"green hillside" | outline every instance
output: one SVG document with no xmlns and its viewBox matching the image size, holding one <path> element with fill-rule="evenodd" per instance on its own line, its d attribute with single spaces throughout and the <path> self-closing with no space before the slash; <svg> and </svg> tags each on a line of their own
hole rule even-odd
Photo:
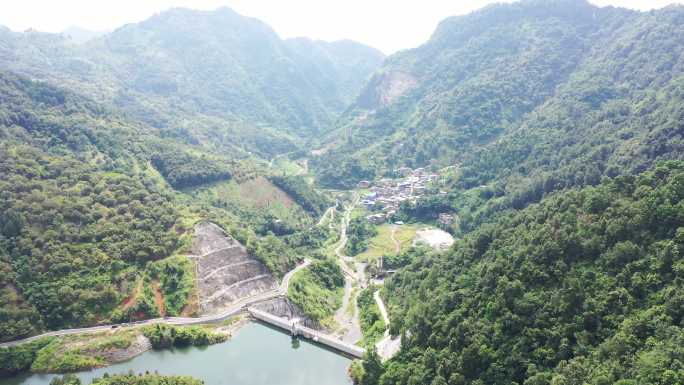
<svg viewBox="0 0 684 385">
<path fill-rule="evenodd" d="M 358 335 L 351 313 L 360 314 L 362 344 L 370 347 L 383 333 L 376 287 L 387 305 L 390 334 L 403 338 L 398 354 L 384 362 L 372 350 L 349 370 L 358 385 L 679 385 L 684 379 L 684 6 L 671 6 L 647 12 L 592 5 L 588 0 L 522 0 L 488 6 L 473 13 L 444 19 L 426 43 L 385 58 L 378 50 L 350 41 L 323 42 L 304 38 L 282 39 L 267 24 L 223 8 L 213 11 L 170 9 L 143 21 L 77 41 L 61 34 L 0 30 L 0 343 L 59 329 L 170 316 L 195 316 L 200 311 L 195 276 L 198 269 L 189 254 L 195 224 L 211 220 L 239 242 L 278 280 L 307 258 L 312 266 L 294 275 L 288 294 L 296 309 L 274 301 L 272 308 L 295 314 L 300 310 L 325 326 L 342 326 L 347 339 Z M 417 228 L 443 228 L 457 239 L 447 251 L 412 246 Z M 193 380 L 127 376 L 102 379 L 98 383 L 189 383 Z M 341 274 L 340 253 L 370 263 L 365 272 Z M 13 349 L 12 373 L 35 354 L 36 343 Z M 365 215 L 382 211 L 384 225 L 371 224 Z M 247 270 L 247 263 L 239 262 L 224 267 Z M 234 258 L 222 247 L 216 258 Z"/>
<path fill-rule="evenodd" d="M 218 223 L 245 245 L 278 276 L 287 271 L 327 234 L 308 229 L 313 219 L 292 200 L 291 213 L 280 227 L 287 226 L 287 237 L 261 236 L 269 233 L 268 223 L 271 213 L 258 207 L 234 206 L 194 193 L 219 179 L 235 177 L 241 183 L 256 177 L 259 171 L 244 163 L 235 162 L 159 136 L 156 129 L 129 119 L 91 100 L 64 89 L 10 74 L 0 73 L 0 131 L 0 299 L 0 340 L 10 340 L 52 329 L 153 317 L 163 315 L 154 298 L 155 290 L 167 300 L 166 311 L 177 315 L 186 306 L 190 289 L 186 283 L 194 270 L 185 265 L 185 259 L 166 258 L 185 250 L 194 223 L 200 220 L 211 220 Z M 303 185 L 299 188 L 302 196 L 321 197 Z M 293 199 L 281 192 L 283 199 Z"/>
<path fill-rule="evenodd" d="M 0 313 L 0 339 L 4 340 L 34 333 L 45 328 L 57 328 L 75 324 L 92 323 L 115 307 L 128 284 L 127 279 L 133 266 L 143 267 L 146 262 L 170 255 L 178 246 L 178 240 L 173 230 L 179 215 L 167 191 L 157 185 L 141 167 L 140 157 L 144 152 L 143 137 L 136 135 L 140 127 L 126 122 L 94 103 L 63 90 L 3 73 L 0 77 L 0 94 L 5 102 L 1 106 L 0 185 L 0 262 L 3 268 L 0 284 L 4 301 Z"/>
<path fill-rule="evenodd" d="M 506 193 L 518 208 L 550 191 L 574 185 L 597 182 L 603 177 L 644 170 L 658 159 L 679 158 L 682 153 L 682 139 L 678 124 L 681 118 L 682 53 L 684 49 L 683 8 L 675 6 L 647 13 L 634 12 L 615 8 L 598 8 L 584 1 L 570 0 L 539 1 L 525 0 L 514 4 L 491 6 L 469 15 L 449 18 L 441 23 L 429 41 L 416 49 L 404 51 L 389 57 L 342 119 L 336 146 L 313 164 L 322 183 L 332 186 L 352 186 L 359 180 L 388 175 L 398 166 L 459 165 L 462 170 L 461 187 L 468 188 L 491 183 L 498 194 Z"/>
<path fill-rule="evenodd" d="M 539 203 L 480 228 L 459 241 L 450 252 L 419 260 L 393 277 L 386 285 L 392 316 L 391 332 L 404 335 L 405 343 L 400 354 L 388 363 L 379 382 L 369 378 L 367 383 L 394 384 L 648 384 L 677 384 L 684 380 L 684 358 L 682 322 L 684 318 L 684 264 L 680 251 L 684 245 L 684 163 L 666 163 L 635 177 L 619 177 L 596 186 L 554 194 Z"/>
<path fill-rule="evenodd" d="M 83 44 L 74 44 L 67 36 L 34 32 L 16 33 L 0 28 L 0 67 L 66 87 L 123 111 L 136 119 L 161 130 L 161 135 L 188 144 L 198 144 L 243 157 L 252 153 L 265 158 L 295 150 L 313 134 L 325 132 L 336 117 L 357 94 L 368 76 L 379 66 L 384 57 L 378 50 L 349 41 L 327 43 L 303 39 L 283 40 L 268 26 L 259 20 L 242 16 L 227 8 L 210 11 L 195 11 L 178 8 L 163 12 L 140 23 L 129 24 Z"/>
</svg>

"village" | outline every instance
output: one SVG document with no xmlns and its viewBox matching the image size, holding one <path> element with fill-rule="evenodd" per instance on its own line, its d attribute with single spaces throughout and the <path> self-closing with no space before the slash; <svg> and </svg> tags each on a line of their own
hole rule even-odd
<svg viewBox="0 0 684 385">
<path fill-rule="evenodd" d="M 363 181 L 359 182 L 358 187 L 362 189 L 368 189 L 369 191 L 363 198 L 361 202 L 369 212 L 373 213 L 366 217 L 369 222 L 373 224 L 381 224 L 392 219 L 393 215 L 397 212 L 401 203 L 406 202 L 415 203 L 417 199 L 425 195 L 429 184 L 436 181 L 439 177 L 439 174 L 433 173 L 425 168 L 420 168 L 412 169 L 408 167 L 403 167 L 394 171 L 402 177 L 396 179 L 384 178 L 375 183 L 368 181 Z M 440 218 L 440 220 L 448 220 L 448 218 Z"/>
</svg>

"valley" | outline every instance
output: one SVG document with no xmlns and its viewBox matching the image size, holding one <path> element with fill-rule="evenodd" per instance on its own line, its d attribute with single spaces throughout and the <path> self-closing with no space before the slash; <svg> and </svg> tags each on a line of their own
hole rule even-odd
<svg viewBox="0 0 684 385">
<path fill-rule="evenodd" d="M 225 7 L 212 10 L 170 9 L 105 32 L 68 34 L 0 29 L 0 384 L 84 385 L 84 381 L 105 385 L 285 384 L 426 385 L 673 385 L 684 383 L 684 6 L 675 4 L 646 12 L 576 0 L 517 0 L 442 19 L 425 43 L 386 56 L 377 49 L 349 40 L 330 41 L 282 37 L 268 24 Z"/>
</svg>

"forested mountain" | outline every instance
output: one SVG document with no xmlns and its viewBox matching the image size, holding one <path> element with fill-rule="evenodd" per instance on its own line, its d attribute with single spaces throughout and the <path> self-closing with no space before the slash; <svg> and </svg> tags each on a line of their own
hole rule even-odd
<svg viewBox="0 0 684 385">
<path fill-rule="evenodd" d="M 223 196 L 239 199 L 239 184 L 260 175 L 253 161 L 296 149 L 313 134 L 324 131 L 357 93 L 366 77 L 384 60 L 380 52 L 350 41 L 328 43 L 302 39 L 282 40 L 265 24 L 225 8 L 210 12 L 173 9 L 136 24 L 130 24 L 81 44 L 65 35 L 31 31 L 20 33 L 0 28 L 0 261 L 0 340 L 14 339 L 50 329 L 145 318 L 183 311 L 192 285 L 187 260 L 169 257 L 182 250 L 195 222 L 208 219 L 220 224 L 268 266 L 277 266 L 277 276 L 301 259 L 302 249 L 316 244 L 325 235 L 304 229 L 329 201 L 295 178 L 280 178 L 298 203 L 289 203 L 286 222 L 267 209 L 226 200 Z M 252 185 L 289 197 L 261 176 Z M 212 193 L 203 194 L 195 189 L 219 184 Z M 277 230 L 280 238 L 268 233 Z"/>
<path fill-rule="evenodd" d="M 192 313 L 193 267 L 186 255 L 195 223 L 215 222 L 280 278 L 304 257 L 317 257 L 333 248 L 334 223 L 315 226 L 318 218 L 346 194 L 314 187 L 348 188 L 363 180 L 395 175 L 399 166 L 451 167 L 425 189 L 425 198 L 403 203 L 392 220 L 434 222 L 440 213 L 450 212 L 455 221 L 450 230 L 460 239 L 446 253 L 411 249 L 400 254 L 401 267 L 384 285 L 393 335 L 403 335 L 401 352 L 384 364 L 370 353 L 362 367 L 361 384 L 504 385 L 671 385 L 684 383 L 684 118 L 684 6 L 672 6 L 646 13 L 592 5 L 584 0 L 522 0 L 443 20 L 427 43 L 385 59 L 379 51 L 351 41 L 323 42 L 300 38 L 283 40 L 266 24 L 224 8 L 209 12 L 173 9 L 80 43 L 63 34 L 19 33 L 0 27 L 0 342 L 47 330 Z M 347 251 L 357 251 L 375 228 L 356 213 L 349 226 Z M 372 301 L 372 291 L 363 291 L 363 301 Z M 323 294 L 339 289 L 338 281 Z"/>
<path fill-rule="evenodd" d="M 134 266 L 141 267 L 147 262 L 170 255 L 178 246 L 178 235 L 171 231 L 179 215 L 168 194 L 141 166 L 146 152 L 145 137 L 139 134 L 140 127 L 121 118 L 96 103 L 64 90 L 12 75 L 0 74 L 0 81 L 0 212 L 0 341 L 32 334 L 41 330 L 69 325 L 93 323 L 113 310 L 134 281 Z"/>
<path fill-rule="evenodd" d="M 325 130 L 356 95 L 365 79 L 382 63 L 383 56 L 379 51 L 350 41 L 327 43 L 303 39 L 283 40 L 267 25 L 255 19 L 244 17 L 225 7 L 211 12 L 174 9 L 158 14 L 143 22 L 126 25 L 110 33 L 77 45 L 67 36 L 35 32 L 15 33 L 5 29 L 0 32 L 0 67 L 37 79 L 68 87 L 101 102 L 119 108 L 140 121 L 163 130 L 162 135 L 187 143 L 201 144 L 243 156 L 247 150 L 266 157 L 296 149 L 296 145 Z"/>
<path fill-rule="evenodd" d="M 182 254 L 196 222 L 208 219 L 220 224 L 263 262 L 286 271 L 302 257 L 302 248 L 311 247 L 322 237 L 315 230 L 299 232 L 280 238 L 274 236 L 258 237 L 253 223 L 270 212 L 243 212 L 221 206 L 210 200 L 183 194 L 176 189 L 194 187 L 211 182 L 231 180 L 235 176 L 244 179 L 246 166 L 163 137 L 157 129 L 131 119 L 104 105 L 65 89 L 0 71 L 0 231 L 0 342 L 52 329 L 147 318 L 178 313 L 186 307 L 193 280 L 189 261 L 173 255 Z M 310 200 L 320 196 L 310 192 L 308 185 L 299 184 L 296 192 Z M 164 305 L 155 300 L 155 292 L 163 294 Z"/>
<path fill-rule="evenodd" d="M 366 384 L 490 384 L 494 385 L 621 384 L 680 384 L 684 379 L 684 261 L 681 254 L 684 246 L 684 162 L 669 162 L 636 176 L 618 177 L 596 186 L 556 193 L 537 204 L 481 227 L 461 240 L 446 254 L 420 259 L 386 283 L 392 316 L 391 332 L 404 335 L 404 345 L 399 355 L 382 370 L 366 378 Z"/>
<path fill-rule="evenodd" d="M 62 31 L 62 34 L 66 35 L 72 42 L 77 44 L 84 43 L 88 41 L 101 36 L 107 33 L 109 31 L 95 31 L 86 29 L 76 26 L 71 26 Z"/>
<path fill-rule="evenodd" d="M 324 185 L 350 186 L 356 181 L 386 174 L 400 165 L 418 166 L 459 164 L 462 171 L 460 185 L 465 189 L 490 183 L 497 195 L 506 194 L 520 206 L 532 197 L 539 198 L 542 193 L 573 185 L 598 182 L 601 177 L 643 170 L 657 159 L 677 158 L 682 156 L 682 93 L 684 62 L 684 7 L 674 6 L 646 13 L 614 8 L 599 8 L 581 0 L 522 1 L 511 4 L 490 6 L 469 15 L 449 18 L 443 21 L 426 45 L 391 56 L 368 83 L 355 103 L 341 120 L 336 146 L 314 164 Z"/>
<path fill-rule="evenodd" d="M 435 218 L 439 212 L 453 211 L 462 237 L 448 252 L 431 256 L 413 255 L 415 262 L 386 281 L 383 290 L 390 304 L 391 332 L 404 338 L 400 354 L 383 365 L 372 354 L 365 360 L 361 384 L 556 385 L 579 384 L 678 384 L 684 382 L 682 241 L 684 232 L 684 184 L 684 7 L 674 6 L 646 13 L 614 8 L 599 8 L 581 0 L 524 0 L 515 3 L 490 6 L 472 14 L 444 19 L 426 45 L 390 56 L 341 118 L 336 137 L 331 137 L 327 152 L 311 162 L 322 184 L 350 188 L 359 180 L 393 175 L 398 166 L 454 167 L 445 192 L 402 206 L 399 215 Z"/>
</svg>

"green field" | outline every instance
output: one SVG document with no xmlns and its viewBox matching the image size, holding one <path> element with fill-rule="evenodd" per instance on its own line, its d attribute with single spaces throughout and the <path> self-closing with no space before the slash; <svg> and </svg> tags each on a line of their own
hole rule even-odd
<svg viewBox="0 0 684 385">
<path fill-rule="evenodd" d="M 368 241 L 368 249 L 364 252 L 357 255 L 357 258 L 366 261 L 370 261 L 384 255 L 394 255 L 398 254 L 395 243 L 392 239 L 392 226 L 396 228 L 394 236 L 399 245 L 399 252 L 403 251 L 411 247 L 414 238 L 417 231 L 426 226 L 423 224 L 412 224 L 398 225 L 384 224 L 377 227 L 379 233 Z"/>
</svg>

